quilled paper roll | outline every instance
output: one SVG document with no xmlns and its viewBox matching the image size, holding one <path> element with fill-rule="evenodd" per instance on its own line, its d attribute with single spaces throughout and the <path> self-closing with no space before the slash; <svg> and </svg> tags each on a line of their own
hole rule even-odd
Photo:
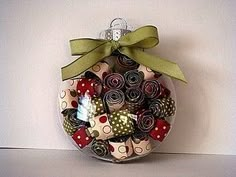
<svg viewBox="0 0 236 177">
<path fill-rule="evenodd" d="M 144 155 L 150 153 L 152 149 L 152 146 L 149 138 L 146 134 L 140 133 L 138 134 L 134 134 L 132 137 L 132 143 L 134 151 L 135 154 L 140 155 Z"/>
<path fill-rule="evenodd" d="M 167 135 L 169 131 L 171 126 L 167 121 L 159 119 L 157 119 L 154 127 L 149 133 L 150 137 L 151 137 L 155 140 L 157 140 L 161 142 L 162 142 Z"/>
<path fill-rule="evenodd" d="M 88 131 L 85 126 L 80 127 L 75 133 L 74 133 L 72 137 L 75 142 L 81 149 L 88 145 L 89 145 L 92 140 L 92 138 L 89 134 Z"/>
<path fill-rule="evenodd" d="M 69 121 L 72 126 L 77 128 L 81 126 L 87 125 L 87 123 L 77 118 L 77 110 L 75 109 L 71 109 L 67 110 L 64 111 L 66 111 L 65 118 L 66 119 Z"/>
<path fill-rule="evenodd" d="M 159 118 L 167 117 L 172 116 L 175 114 L 176 109 L 175 105 L 175 101 L 171 98 L 161 98 L 163 99 L 157 99 L 152 101 L 149 107 L 149 108 L 154 116 L 158 117 Z"/>
<path fill-rule="evenodd" d="M 123 74 L 127 71 L 131 70 L 136 69 L 138 68 L 139 64 L 134 61 L 126 56 L 124 55 L 119 55 L 117 58 L 116 62 L 115 63 L 115 72 Z"/>
<path fill-rule="evenodd" d="M 149 68 L 145 66 L 140 64 L 137 70 L 143 74 L 144 76 L 144 80 L 152 80 L 160 77 L 161 75 L 162 74 L 153 71 Z"/>
<path fill-rule="evenodd" d="M 144 103 L 145 102 L 144 97 L 144 95 L 141 89 L 139 88 L 130 88 L 126 90 L 125 95 L 126 99 L 126 103 L 128 110 L 132 113 L 136 113 L 138 109 L 140 109 Z"/>
<path fill-rule="evenodd" d="M 105 93 L 103 100 L 106 105 L 108 110 L 110 111 L 108 112 L 113 112 L 122 108 L 125 102 L 125 97 L 124 93 L 120 90 L 116 89 L 113 89 L 109 90 L 109 91 Z"/>
<path fill-rule="evenodd" d="M 124 87 L 125 83 L 124 78 L 121 74 L 117 73 L 110 73 L 112 74 L 108 74 L 104 79 L 104 86 L 106 90 L 115 89 L 122 89 Z"/>
<path fill-rule="evenodd" d="M 161 87 L 160 83 L 156 80 L 147 80 L 143 82 L 142 86 L 142 90 L 147 98 L 151 99 L 155 99 L 160 97 L 161 93 Z"/>
<path fill-rule="evenodd" d="M 125 83 L 126 88 L 135 87 L 136 87 L 136 88 L 140 86 L 143 80 L 143 75 L 139 72 L 136 70 L 129 70 L 131 71 L 127 71 L 124 75 Z"/>
<path fill-rule="evenodd" d="M 106 62 L 99 62 L 97 63 L 85 72 L 85 77 L 89 78 L 93 78 L 97 77 L 98 78 L 102 81 L 106 75 L 110 73 L 111 72 L 110 67 Z"/>
<path fill-rule="evenodd" d="M 116 159 L 121 160 L 119 159 L 124 159 L 132 155 L 133 153 L 133 149 L 131 139 L 130 137 L 125 137 L 121 138 L 116 138 L 109 140 L 109 149 L 112 156 Z"/>
<path fill-rule="evenodd" d="M 114 112 L 109 115 L 109 121 L 112 127 L 112 132 L 113 130 L 114 134 L 115 137 L 128 135 L 133 133 L 134 131 L 134 125 L 133 120 L 132 120 L 128 111 L 129 110 L 119 110 Z"/>
<path fill-rule="evenodd" d="M 77 91 L 80 97 L 81 96 L 82 96 L 86 94 L 90 95 L 90 97 L 96 97 L 100 95 L 102 90 L 102 86 L 100 82 L 98 80 L 89 78 L 80 78 L 79 80 L 78 78 L 77 87 Z"/>
<path fill-rule="evenodd" d="M 69 109 L 77 109 L 78 105 L 78 95 L 76 91 L 75 90 L 67 89 L 66 90 L 62 90 L 59 97 L 60 109 L 63 114 L 64 110 Z"/>
<path fill-rule="evenodd" d="M 105 112 L 105 114 L 100 115 L 93 118 L 94 119 L 89 119 L 90 125 L 91 127 L 88 128 L 88 130 L 92 137 L 94 137 L 98 140 L 105 140 L 114 137 L 114 133 L 112 129 L 112 127 L 108 120 L 108 116 Z"/>
<path fill-rule="evenodd" d="M 63 122 L 63 127 L 66 133 L 70 136 L 71 136 L 76 132 L 77 128 L 77 127 L 72 124 L 68 119 L 69 118 L 65 118 Z"/>
<path fill-rule="evenodd" d="M 92 99 L 93 114 L 93 116 L 97 116 L 105 113 L 105 109 L 103 103 L 102 98 L 98 97 L 96 97 Z"/>
<path fill-rule="evenodd" d="M 108 155 L 109 153 L 109 149 L 108 142 L 101 140 L 97 140 L 95 139 L 92 143 L 91 148 L 92 152 L 99 156 L 100 157 L 104 157 Z"/>
<path fill-rule="evenodd" d="M 137 112 L 137 125 L 139 129 L 143 132 L 150 132 L 154 126 L 155 123 L 155 119 L 150 110 L 144 109 L 142 110 Z"/>
</svg>

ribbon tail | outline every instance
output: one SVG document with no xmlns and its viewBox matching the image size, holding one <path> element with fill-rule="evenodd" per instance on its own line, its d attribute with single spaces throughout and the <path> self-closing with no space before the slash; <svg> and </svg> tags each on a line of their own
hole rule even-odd
<svg viewBox="0 0 236 177">
<path fill-rule="evenodd" d="M 177 64 L 173 62 L 166 60 L 167 59 L 162 59 L 158 57 L 150 55 L 146 53 L 139 49 L 124 47 L 123 47 L 119 49 L 120 53 L 124 54 L 138 63 L 143 65 L 153 70 L 161 73 L 164 74 L 173 78 L 184 82 L 187 83 L 187 81 L 185 78 L 183 73 Z"/>
<path fill-rule="evenodd" d="M 62 78 L 63 81 L 66 80 L 70 79 L 79 75 L 89 68 L 94 65 L 98 62 L 102 60 L 104 58 L 110 56 L 114 49 L 112 48 L 111 44 L 107 42 L 99 46 L 90 52 L 82 56 L 71 63 L 61 68 Z"/>
</svg>

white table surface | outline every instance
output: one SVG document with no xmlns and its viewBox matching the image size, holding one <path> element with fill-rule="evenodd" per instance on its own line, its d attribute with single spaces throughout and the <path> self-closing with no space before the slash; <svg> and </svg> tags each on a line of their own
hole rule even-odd
<svg viewBox="0 0 236 177">
<path fill-rule="evenodd" d="M 0 177 L 68 177 L 93 177 L 97 176 L 101 177 L 105 176 L 114 177 L 126 177 L 124 176 L 133 177 L 155 177 L 159 176 L 164 177 L 166 176 L 183 177 L 236 177 L 236 170 L 235 166 L 236 162 L 236 156 L 222 155 L 201 155 L 179 154 L 159 154 L 155 153 L 150 155 L 149 156 L 139 160 L 127 163 L 119 164 L 108 163 L 84 156 L 79 151 L 61 150 L 45 150 L 23 149 L 0 149 Z"/>
</svg>

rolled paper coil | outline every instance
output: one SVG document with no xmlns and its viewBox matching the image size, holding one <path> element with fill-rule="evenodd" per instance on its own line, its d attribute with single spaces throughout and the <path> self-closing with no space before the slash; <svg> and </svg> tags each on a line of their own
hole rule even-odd
<svg viewBox="0 0 236 177">
<path fill-rule="evenodd" d="M 155 123 L 155 119 L 150 110 L 143 109 L 143 110 L 137 112 L 137 127 L 143 132 L 150 132 L 154 126 Z"/>
<path fill-rule="evenodd" d="M 113 112 L 109 115 L 109 121 L 112 127 L 112 131 L 114 132 L 114 136 L 116 137 L 128 135 L 132 134 L 134 131 L 134 126 L 133 119 L 131 117 L 130 112 L 129 114 L 128 110 L 121 110 Z"/>
<path fill-rule="evenodd" d="M 120 90 L 116 89 L 113 89 L 109 90 L 109 91 L 105 93 L 103 100 L 106 105 L 109 112 L 113 112 L 121 109 L 123 106 L 125 102 L 125 97 L 124 93 Z"/>
<path fill-rule="evenodd" d="M 127 71 L 124 75 L 125 83 L 126 88 L 134 87 L 136 88 L 140 86 L 143 80 L 143 75 L 139 72 L 136 70 L 129 70 L 131 71 Z"/>
<path fill-rule="evenodd" d="M 93 140 L 91 147 L 92 152 L 98 156 L 100 157 L 104 157 L 108 155 L 109 153 L 109 147 L 107 142 L 102 140 L 95 140 L 97 139 Z"/>
<path fill-rule="evenodd" d="M 115 63 L 115 72 L 123 74 L 127 71 L 131 70 L 136 69 L 138 68 L 139 64 L 134 61 L 126 56 L 122 55 L 118 55 L 117 59 Z"/>
<path fill-rule="evenodd" d="M 89 119 L 89 122 L 91 127 L 88 128 L 88 130 L 92 137 L 94 137 L 98 140 L 104 140 L 109 139 L 114 137 L 114 134 L 113 129 L 109 121 L 108 120 L 108 116 L 105 112 L 105 114 L 100 115 L 93 118 L 94 119 Z"/>
<path fill-rule="evenodd" d="M 122 138 L 120 139 L 118 138 L 109 140 L 109 149 L 112 156 L 116 159 L 124 159 L 132 155 L 133 153 L 133 149 L 131 139 L 130 137 L 126 138 Z"/>
<path fill-rule="evenodd" d="M 136 135 L 138 134 L 134 134 L 132 137 L 132 143 L 134 151 L 134 153 L 140 156 L 143 155 L 150 153 L 152 151 L 152 147 L 149 137 L 145 134 L 141 133 L 143 134 Z"/>
<path fill-rule="evenodd" d="M 97 63 L 85 72 L 85 76 L 88 78 L 96 78 L 96 77 L 100 79 L 102 82 L 104 78 L 104 77 L 111 72 L 111 70 L 109 64 L 105 62 L 99 62 Z"/>
<path fill-rule="evenodd" d="M 96 97 L 100 96 L 102 90 L 102 86 L 100 82 L 96 79 L 86 78 L 79 78 L 77 82 L 77 91 L 79 96 L 82 96 L 86 94 L 90 96 L 91 97 Z"/>
<path fill-rule="evenodd" d="M 160 118 L 168 117 L 170 116 L 174 116 L 176 111 L 175 101 L 171 98 L 163 98 L 161 99 L 157 99 L 152 101 L 149 107 L 149 108 L 154 116 Z"/>
<path fill-rule="evenodd" d="M 136 113 L 143 105 L 145 101 L 143 92 L 142 91 L 140 88 L 130 88 L 126 90 L 125 95 L 126 99 L 126 103 L 128 110 L 132 113 Z"/>
<path fill-rule="evenodd" d="M 77 109 L 78 105 L 78 95 L 76 91 L 75 90 L 67 89 L 66 90 L 62 90 L 59 96 L 59 99 L 60 109 L 63 114 L 64 110 L 73 109 Z"/>
<path fill-rule="evenodd" d="M 107 90 L 112 89 L 122 89 L 124 87 L 125 83 L 124 78 L 121 74 L 117 73 L 110 73 L 112 74 L 108 74 L 104 79 L 104 84 L 105 88 L 109 89 Z"/>
</svg>

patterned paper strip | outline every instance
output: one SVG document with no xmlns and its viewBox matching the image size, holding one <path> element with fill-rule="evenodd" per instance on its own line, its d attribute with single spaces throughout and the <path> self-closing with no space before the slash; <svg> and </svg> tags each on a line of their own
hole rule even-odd
<svg viewBox="0 0 236 177">
<path fill-rule="evenodd" d="M 98 80 L 89 78 L 80 78 L 79 80 L 78 78 L 77 87 L 77 91 L 79 95 L 79 96 L 83 96 L 83 95 L 87 94 L 91 97 L 96 97 L 100 95 L 102 90 L 102 86 L 100 82 Z"/>
<path fill-rule="evenodd" d="M 108 74 L 104 79 L 104 85 L 107 90 L 112 89 L 122 89 L 124 87 L 125 83 L 124 78 L 121 74 L 117 73 L 110 73 L 112 74 Z"/>
<path fill-rule="evenodd" d="M 88 78 L 93 78 L 97 77 L 98 78 L 102 81 L 103 80 L 105 76 L 111 72 L 109 65 L 105 62 L 99 62 L 97 63 L 85 72 L 85 76 Z"/>
<path fill-rule="evenodd" d="M 70 136 L 71 136 L 76 132 L 77 128 L 77 127 L 72 124 L 68 119 L 69 118 L 65 118 L 63 122 L 63 127 L 66 133 Z"/>
<path fill-rule="evenodd" d="M 132 155 L 133 153 L 133 149 L 132 144 L 130 136 L 129 138 L 118 138 L 109 140 L 109 146 L 110 152 L 113 157 L 115 157 L 115 159 L 124 159 Z"/>
<path fill-rule="evenodd" d="M 140 109 L 143 105 L 145 101 L 144 99 L 144 95 L 141 89 L 139 88 L 130 88 L 126 90 L 125 94 L 126 100 L 126 104 L 128 108 L 128 110 L 132 113 L 136 113 L 138 109 Z"/>
<path fill-rule="evenodd" d="M 134 134 L 132 137 L 132 143 L 134 151 L 135 154 L 140 155 L 144 155 L 150 153 L 152 149 L 152 147 L 149 137 L 145 134 L 141 133 L 139 134 Z"/>
<path fill-rule="evenodd" d="M 72 137 L 76 144 L 81 148 L 83 148 L 89 144 L 90 144 L 91 140 L 92 142 L 92 138 L 89 134 L 88 136 L 87 130 L 85 126 L 80 127 L 75 133 L 74 133 Z"/>
<path fill-rule="evenodd" d="M 102 99 L 100 97 L 96 97 L 92 99 L 92 105 L 93 109 L 92 107 L 93 112 L 93 116 L 97 116 L 105 113 L 105 110 Z"/>
<path fill-rule="evenodd" d="M 109 121 L 112 127 L 113 132 L 115 137 L 127 135 L 132 134 L 134 131 L 134 125 L 133 121 L 130 116 L 128 111 L 126 110 L 118 110 L 120 111 L 113 112 L 113 113 L 109 115 Z"/>
<path fill-rule="evenodd" d="M 156 80 L 147 80 L 143 82 L 142 86 L 142 90 L 147 98 L 151 99 L 155 99 L 160 97 L 161 93 L 161 88 L 160 83 Z"/>
<path fill-rule="evenodd" d="M 161 75 L 160 73 L 152 71 L 151 69 L 143 65 L 139 65 L 138 69 L 136 69 L 144 75 L 144 80 L 151 80 L 159 78 Z"/>
<path fill-rule="evenodd" d="M 143 132 L 147 132 L 151 131 L 154 126 L 155 122 L 155 119 L 150 110 L 142 109 L 144 110 L 142 110 L 138 112 L 137 113 L 137 125 L 139 129 Z"/>
<path fill-rule="evenodd" d="M 76 91 L 74 90 L 68 89 L 66 90 L 62 90 L 59 97 L 60 109 L 63 114 L 63 112 L 64 110 L 69 109 L 77 109 L 78 105 L 78 95 Z"/>
<path fill-rule="evenodd" d="M 134 61 L 126 56 L 122 55 L 119 55 L 117 58 L 116 62 L 115 63 L 115 72 L 123 74 L 127 71 L 131 70 L 136 69 L 138 68 L 139 64 L 138 64 Z"/>
<path fill-rule="evenodd" d="M 124 75 L 125 82 L 125 86 L 128 88 L 132 87 L 136 87 L 136 88 L 140 86 L 143 80 L 143 75 L 139 72 L 136 70 L 129 70 L 131 71 L 127 71 Z"/>
<path fill-rule="evenodd" d="M 159 118 L 162 118 L 172 116 L 175 114 L 176 109 L 175 105 L 175 101 L 171 98 L 163 98 L 161 99 L 157 99 L 152 102 L 151 103 L 149 107 L 153 114 L 155 116 Z"/>
<path fill-rule="evenodd" d="M 124 93 L 120 90 L 116 89 L 112 89 L 105 93 L 105 94 L 103 99 L 105 104 L 107 105 L 109 112 L 113 112 L 117 110 L 120 110 L 124 104 L 125 102 L 125 97 Z"/>
<path fill-rule="evenodd" d="M 108 142 L 101 140 L 94 140 L 92 143 L 91 148 L 92 152 L 101 157 L 104 157 L 108 155 L 109 153 L 109 149 Z"/>
<path fill-rule="evenodd" d="M 155 140 L 157 140 L 161 142 L 162 142 L 167 135 L 169 131 L 171 126 L 167 121 L 159 119 L 158 120 L 157 118 L 156 123 L 154 127 L 149 133 L 150 137 L 151 137 Z"/>
<path fill-rule="evenodd" d="M 98 140 L 105 140 L 114 137 L 114 133 L 112 127 L 109 122 L 107 114 L 103 114 L 98 116 L 93 118 L 94 119 L 89 119 L 90 125 L 91 127 L 88 128 L 89 132 L 90 133 L 92 137 L 94 137 Z"/>
</svg>

